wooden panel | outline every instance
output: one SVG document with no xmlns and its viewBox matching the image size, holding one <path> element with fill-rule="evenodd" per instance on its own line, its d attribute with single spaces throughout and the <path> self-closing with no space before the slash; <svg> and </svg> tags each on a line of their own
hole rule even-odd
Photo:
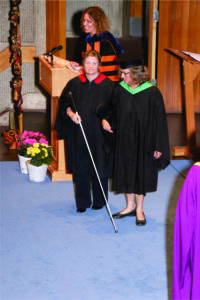
<svg viewBox="0 0 200 300">
<path fill-rule="evenodd" d="M 51 70 L 45 63 L 44 64 L 41 58 L 39 61 L 39 81 L 40 83 L 51 96 L 52 89 L 52 85 Z"/>
<path fill-rule="evenodd" d="M 159 5 L 159 26 L 158 49 L 158 58 L 157 79 L 158 87 L 161 91 L 164 97 L 167 112 L 181 112 L 183 109 L 183 99 L 184 95 L 182 89 L 183 75 L 182 71 L 181 60 L 175 56 L 173 56 L 164 49 L 171 48 L 191 52 L 200 53 L 200 41 L 199 37 L 200 27 L 200 1 L 196 0 L 192 1 L 174 0 L 160 0 Z M 198 90 L 199 88 L 199 83 L 197 79 L 194 88 L 195 92 L 194 97 L 194 106 L 196 111 L 200 111 L 200 103 Z"/>
<path fill-rule="evenodd" d="M 53 48 L 59 46 L 57 45 L 62 45 L 63 49 L 57 52 L 55 55 L 64 59 L 66 58 L 66 0 L 46 0 L 46 50 L 47 52 L 51 50 Z"/>
<path fill-rule="evenodd" d="M 50 62 L 46 61 L 45 56 L 40 55 L 42 56 L 38 56 L 39 58 L 39 81 L 41 85 L 45 88 L 52 97 L 58 97 L 60 96 L 63 89 L 69 80 L 79 75 L 80 73 L 76 71 L 68 69 L 67 66 L 69 66 L 70 62 L 61 58 L 57 57 L 53 55 L 53 67 L 51 67 L 51 61 L 49 57 L 49 61 Z"/>
<path fill-rule="evenodd" d="M 36 55 L 36 48 L 31 46 L 23 46 L 22 48 L 21 46 L 22 56 L 22 63 L 33 63 L 35 62 L 34 58 Z M 1 52 L 0 53 L 0 72 L 1 72 L 7 69 L 11 65 L 10 60 L 11 53 L 9 47 L 8 47 Z"/>
<path fill-rule="evenodd" d="M 150 73 L 150 78 L 151 80 L 156 78 L 156 56 L 157 30 L 157 22 L 155 22 L 153 21 L 154 17 L 154 11 L 158 10 L 157 9 L 157 0 L 150 0 L 149 3 L 149 30 L 148 53 L 148 69 Z"/>
<path fill-rule="evenodd" d="M 22 55 L 22 63 L 35 63 L 36 51 L 36 47 L 30 46 L 23 46 L 21 47 Z"/>
<path fill-rule="evenodd" d="M 63 89 L 69 80 L 80 74 L 81 73 L 69 69 L 70 65 L 70 62 L 59 57 L 53 56 L 53 67 L 49 56 L 46 60 L 45 54 L 40 56 L 38 56 L 39 60 L 39 82 L 46 90 L 51 96 L 51 143 L 53 151 L 53 157 L 51 165 L 48 168 L 48 173 L 52 180 L 53 181 L 61 181 L 72 180 L 72 175 L 67 173 L 65 155 L 65 151 L 64 140 L 57 140 L 57 134 L 54 129 L 54 125 L 57 112 L 59 104 L 59 97 Z"/>
<path fill-rule="evenodd" d="M 184 60 L 184 67 L 183 72 L 184 72 L 185 92 L 185 99 L 186 119 L 186 123 L 187 137 L 188 139 L 187 144 L 191 147 L 196 147 L 196 131 L 195 127 L 194 106 L 194 78 L 198 78 L 200 81 L 200 63 L 191 63 L 187 61 Z"/>
<path fill-rule="evenodd" d="M 51 165 L 48 166 L 48 174 L 53 182 L 58 181 L 71 181 L 72 179 L 72 174 L 68 174 L 67 171 L 66 161 L 65 154 L 65 141 L 63 140 L 57 140 L 57 133 L 54 129 L 54 125 L 59 105 L 59 97 L 51 97 L 51 144 L 53 152 Z"/>
<path fill-rule="evenodd" d="M 143 1 L 144 0 L 131 0 L 130 7 L 130 17 L 138 18 L 142 18 Z"/>
<path fill-rule="evenodd" d="M 11 53 L 9 49 L 9 47 L 8 47 L 1 52 L 0 53 L 0 72 L 4 71 L 5 70 L 10 66 L 10 61 L 9 63 Z"/>
<path fill-rule="evenodd" d="M 187 46 L 190 50 L 190 52 L 196 52 L 200 53 L 200 37 L 199 39 L 200 31 L 200 1 L 196 0 L 197 1 L 189 1 L 190 3 L 190 11 L 188 25 L 189 23 L 188 30 L 188 42 Z"/>
</svg>

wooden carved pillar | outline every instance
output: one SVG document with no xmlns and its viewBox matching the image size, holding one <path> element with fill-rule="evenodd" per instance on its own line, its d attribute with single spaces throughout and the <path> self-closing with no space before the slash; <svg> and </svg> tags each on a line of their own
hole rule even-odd
<svg viewBox="0 0 200 300">
<path fill-rule="evenodd" d="M 19 6 L 22 0 L 11 0 L 10 23 L 11 24 L 10 29 L 10 50 L 11 52 L 10 61 L 12 65 L 12 70 L 13 76 L 14 76 L 12 80 L 13 96 L 14 109 L 18 116 L 19 126 L 19 132 L 23 132 L 22 119 L 23 113 L 22 104 L 23 102 L 21 92 L 22 86 L 23 80 L 22 82 L 21 71 L 22 62 L 21 47 L 20 25 L 20 17 Z"/>
</svg>

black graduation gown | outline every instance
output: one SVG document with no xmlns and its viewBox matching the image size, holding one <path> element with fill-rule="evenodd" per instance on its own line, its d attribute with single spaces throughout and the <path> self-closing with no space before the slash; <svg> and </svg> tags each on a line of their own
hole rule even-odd
<svg viewBox="0 0 200 300">
<path fill-rule="evenodd" d="M 71 91 L 76 107 L 77 111 L 81 117 L 82 121 L 82 125 L 96 166 L 98 173 L 101 178 L 106 177 L 111 177 L 112 173 L 112 161 L 106 162 L 106 155 L 103 149 L 104 139 L 103 131 L 100 118 L 96 115 L 96 109 L 98 105 L 104 102 L 109 103 L 111 94 L 114 84 L 111 80 L 107 78 L 102 74 L 98 76 L 95 80 L 91 82 L 83 74 L 70 80 L 64 89 L 59 100 L 59 107 L 54 127 L 57 132 L 57 139 L 66 139 L 67 168 L 69 173 L 77 174 L 81 175 L 86 174 L 96 175 L 81 129 L 80 125 L 73 122 L 66 114 L 67 107 L 69 107 L 75 112 L 69 93 Z"/>
<path fill-rule="evenodd" d="M 77 60 L 80 64 L 84 55 L 87 50 L 95 50 L 100 53 L 101 57 L 102 57 L 100 71 L 109 78 L 114 81 L 119 81 L 118 69 L 117 58 L 120 54 L 124 52 L 117 40 L 110 32 L 106 31 L 105 31 L 100 34 L 101 35 L 94 34 L 91 38 L 90 34 L 87 35 L 85 40 L 81 39 L 82 46 L 79 42 L 79 48 L 77 48 L 77 52 L 78 51 L 82 50 L 81 55 L 81 59 L 74 59 Z M 98 49 L 97 42 L 101 43 L 100 44 L 100 49 Z"/>
<path fill-rule="evenodd" d="M 115 159 L 114 164 L 113 185 L 112 189 L 118 193 L 133 193 L 146 195 L 146 192 L 152 192 L 157 190 L 157 186 L 158 168 L 166 168 L 170 162 L 169 139 L 165 108 L 162 94 L 154 85 L 140 92 L 133 95 L 118 83 L 113 91 L 112 104 L 112 113 L 105 118 L 110 122 L 115 118 L 117 123 L 116 136 Z M 154 150 L 161 152 L 162 156 L 156 160 L 154 157 Z"/>
</svg>

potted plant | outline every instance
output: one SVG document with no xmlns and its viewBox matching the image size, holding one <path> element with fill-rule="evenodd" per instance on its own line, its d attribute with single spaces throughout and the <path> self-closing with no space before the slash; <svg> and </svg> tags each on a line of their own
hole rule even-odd
<svg viewBox="0 0 200 300">
<path fill-rule="evenodd" d="M 15 135 L 15 139 L 17 147 L 17 151 L 20 165 L 21 171 L 22 173 L 27 174 L 28 172 L 27 168 L 26 161 L 32 159 L 28 156 L 27 152 L 27 149 L 33 145 L 35 143 L 45 144 L 48 145 L 48 141 L 47 141 L 45 136 L 42 134 L 38 132 L 29 131 L 25 131 L 23 132 Z"/>
<path fill-rule="evenodd" d="M 52 147 L 44 143 L 34 143 L 34 144 L 28 147 L 26 151 L 26 155 L 30 160 L 26 162 L 28 170 L 29 178 L 31 181 L 38 182 L 44 181 L 46 176 L 47 166 L 51 164 L 52 148 Z"/>
</svg>

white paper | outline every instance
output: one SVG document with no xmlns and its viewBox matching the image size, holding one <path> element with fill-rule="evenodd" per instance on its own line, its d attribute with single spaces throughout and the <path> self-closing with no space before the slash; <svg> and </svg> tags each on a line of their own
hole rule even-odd
<svg viewBox="0 0 200 300">
<path fill-rule="evenodd" d="M 189 52 L 183 51 L 182 52 L 188 55 L 197 61 L 200 62 L 200 54 L 196 53 Z"/>
</svg>

